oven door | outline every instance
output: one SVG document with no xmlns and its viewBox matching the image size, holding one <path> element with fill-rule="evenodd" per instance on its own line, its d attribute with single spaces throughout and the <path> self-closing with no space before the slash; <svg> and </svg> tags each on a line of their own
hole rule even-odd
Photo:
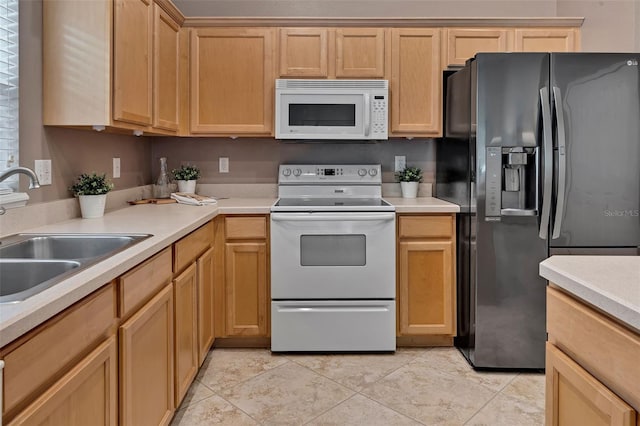
<svg viewBox="0 0 640 426">
<path fill-rule="evenodd" d="M 370 108 L 369 95 L 361 93 L 281 93 L 277 96 L 276 113 L 276 138 L 281 139 L 366 139 L 370 132 Z"/>
<path fill-rule="evenodd" d="M 395 212 L 344 212 L 340 213 L 324 212 L 320 213 L 271 213 L 271 295 L 274 300 L 331 299 L 395 299 Z"/>
</svg>

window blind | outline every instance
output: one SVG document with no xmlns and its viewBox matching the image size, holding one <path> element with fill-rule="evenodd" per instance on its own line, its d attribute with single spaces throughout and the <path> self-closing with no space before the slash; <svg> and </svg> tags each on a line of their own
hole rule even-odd
<svg viewBox="0 0 640 426">
<path fill-rule="evenodd" d="M 19 48 L 18 29 L 19 24 L 18 19 L 19 0 L 0 0 L 0 171 L 12 166 L 18 165 L 19 141 L 19 95 L 18 91 L 19 69 L 18 53 Z M 17 175 L 2 182 L 0 186 L 7 185 L 17 189 Z"/>
</svg>

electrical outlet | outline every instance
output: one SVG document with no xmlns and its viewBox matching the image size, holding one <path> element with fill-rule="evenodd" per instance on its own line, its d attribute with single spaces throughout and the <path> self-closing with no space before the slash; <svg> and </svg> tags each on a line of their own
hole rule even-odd
<svg viewBox="0 0 640 426">
<path fill-rule="evenodd" d="M 47 160 L 35 160 L 35 165 L 34 169 L 40 185 L 52 185 L 52 169 L 51 160 L 49 159 Z"/>
<path fill-rule="evenodd" d="M 120 158 L 115 157 L 114 159 L 113 157 L 113 178 L 120 178 L 121 173 L 121 169 Z"/>
<path fill-rule="evenodd" d="M 227 157 L 219 157 L 219 173 L 229 173 L 229 158 Z"/>
<path fill-rule="evenodd" d="M 395 165 L 394 169 L 395 172 L 399 172 L 403 170 L 406 166 L 406 157 L 404 156 L 395 156 Z"/>
</svg>

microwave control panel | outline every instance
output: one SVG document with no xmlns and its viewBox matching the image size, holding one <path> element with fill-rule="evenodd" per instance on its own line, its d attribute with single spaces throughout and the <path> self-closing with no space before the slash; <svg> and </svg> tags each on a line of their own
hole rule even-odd
<svg viewBox="0 0 640 426">
<path fill-rule="evenodd" d="M 371 104 L 372 113 L 371 124 L 371 131 L 374 138 L 378 137 L 385 140 L 388 136 L 387 121 L 388 108 L 387 110 L 387 100 L 385 95 L 374 95 Z"/>
</svg>

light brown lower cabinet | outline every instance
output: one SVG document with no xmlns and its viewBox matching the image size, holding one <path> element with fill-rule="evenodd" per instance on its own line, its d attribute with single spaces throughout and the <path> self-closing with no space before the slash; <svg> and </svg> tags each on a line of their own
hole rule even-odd
<svg viewBox="0 0 640 426">
<path fill-rule="evenodd" d="M 215 263 L 214 248 L 212 247 L 203 254 L 197 261 L 198 308 L 198 364 L 202 365 L 214 341 L 214 281 Z"/>
<path fill-rule="evenodd" d="M 175 345 L 175 406 L 179 405 L 196 375 L 199 367 L 198 358 L 198 288 L 196 263 L 192 263 L 183 273 L 174 279 Z"/>
<path fill-rule="evenodd" d="M 546 426 L 576 425 L 583 426 L 640 426 L 640 333 L 625 326 L 584 302 L 559 289 L 552 282 L 547 289 L 547 323 L 548 341 L 546 347 Z"/>
<path fill-rule="evenodd" d="M 114 426 L 118 424 L 117 411 L 117 352 L 116 337 L 112 336 L 77 364 L 74 368 L 40 396 L 8 424 L 13 425 L 53 425 L 65 426 L 110 425 Z M 4 392 L 10 392 L 9 388 Z"/>
<path fill-rule="evenodd" d="M 636 426 L 636 411 L 610 390 L 565 354 L 547 341 L 546 348 L 546 426 L 574 425 L 587 426 Z"/>
<path fill-rule="evenodd" d="M 173 287 L 170 283 L 122 325 L 119 330 L 120 370 L 120 424 L 136 426 L 169 424 L 174 412 L 174 370 Z"/>
<path fill-rule="evenodd" d="M 448 336 L 450 345 L 455 330 L 455 236 L 454 232 L 455 215 L 407 215 L 398 216 L 397 289 L 398 319 L 398 336 Z"/>
<path fill-rule="evenodd" d="M 226 308 L 227 317 L 226 328 L 227 336 L 267 336 L 267 314 L 269 306 L 267 284 L 267 255 L 266 242 L 234 242 L 225 244 Z"/>
</svg>

